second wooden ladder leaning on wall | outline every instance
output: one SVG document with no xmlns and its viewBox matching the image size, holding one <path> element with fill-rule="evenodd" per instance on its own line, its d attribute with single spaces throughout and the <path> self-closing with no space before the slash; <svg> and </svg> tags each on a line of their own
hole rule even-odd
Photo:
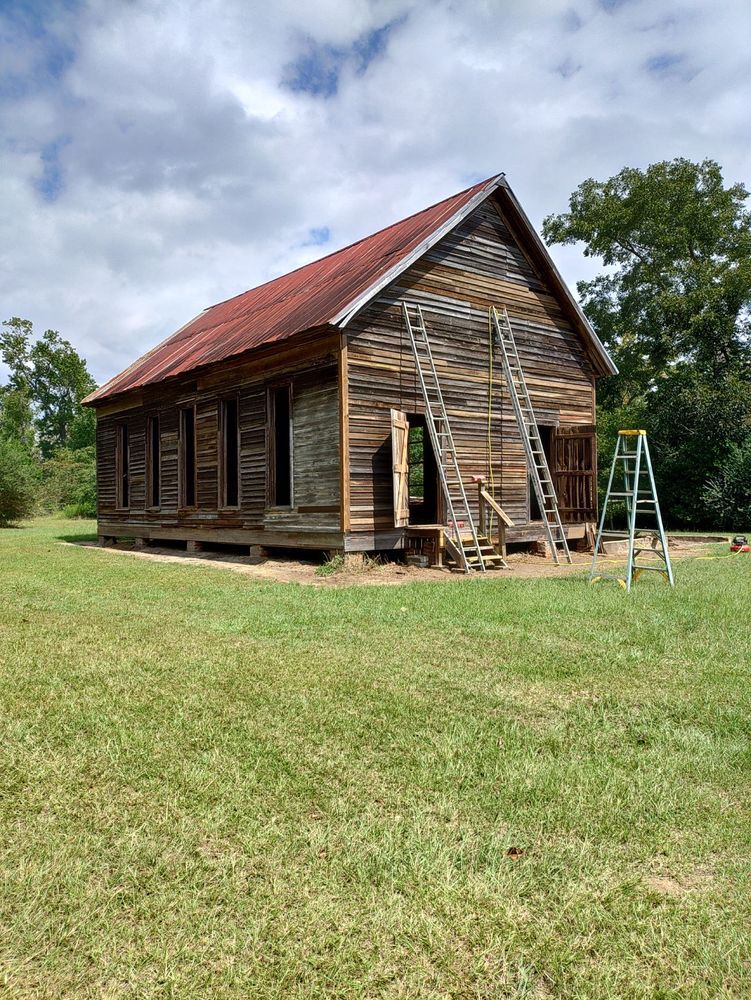
<svg viewBox="0 0 751 1000">
<path fill-rule="evenodd" d="M 513 332 L 506 308 L 501 309 L 500 317 L 497 309 L 492 307 L 491 316 L 495 337 L 501 352 L 504 373 L 525 453 L 528 472 L 534 488 L 553 560 L 558 566 L 561 553 L 569 564 L 572 560 L 560 516 L 555 488 L 553 483 L 519 356 Z"/>
</svg>

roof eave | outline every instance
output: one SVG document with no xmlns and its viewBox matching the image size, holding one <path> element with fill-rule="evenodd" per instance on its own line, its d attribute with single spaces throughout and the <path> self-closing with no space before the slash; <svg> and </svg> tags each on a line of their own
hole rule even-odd
<svg viewBox="0 0 751 1000">
<path fill-rule="evenodd" d="M 81 405 L 95 407 L 106 402 L 119 395 L 125 395 L 133 389 L 142 388 L 141 386 L 119 390 L 115 387 L 131 372 L 146 361 L 152 355 L 159 351 L 164 345 L 177 336 L 193 322 L 214 307 L 206 307 L 198 313 L 191 319 L 145 354 L 139 357 L 130 365 L 107 381 L 104 385 L 94 390 L 81 401 Z"/>
</svg>

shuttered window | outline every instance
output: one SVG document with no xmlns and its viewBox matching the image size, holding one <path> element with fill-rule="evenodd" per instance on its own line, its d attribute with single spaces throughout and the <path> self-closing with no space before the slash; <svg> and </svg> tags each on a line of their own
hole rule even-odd
<svg viewBox="0 0 751 1000">
<path fill-rule="evenodd" d="M 117 427 L 116 450 L 117 488 L 117 507 L 122 508 L 128 508 L 130 504 L 130 452 L 129 429 L 128 424 L 122 424 Z"/>
<path fill-rule="evenodd" d="M 227 507 L 239 507 L 239 437 L 238 404 L 237 398 L 232 397 L 223 401 L 221 405 L 220 438 L 219 444 L 220 456 L 220 485 L 221 505 Z"/>
<path fill-rule="evenodd" d="M 195 410 L 193 406 L 180 410 L 180 448 L 179 452 L 180 466 L 179 470 L 180 486 L 180 504 L 184 507 L 194 507 L 196 503 L 196 446 L 195 423 Z"/>
<path fill-rule="evenodd" d="M 147 424 L 147 485 L 148 503 L 150 507 L 156 508 L 160 507 L 161 495 L 161 436 L 159 415 L 149 417 Z"/>
</svg>

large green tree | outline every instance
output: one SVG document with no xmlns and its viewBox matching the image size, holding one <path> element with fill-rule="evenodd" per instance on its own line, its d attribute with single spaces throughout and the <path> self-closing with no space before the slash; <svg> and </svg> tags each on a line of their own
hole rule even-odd
<svg viewBox="0 0 751 1000">
<path fill-rule="evenodd" d="M 748 364 L 751 294 L 751 215 L 747 206 L 748 192 L 742 184 L 724 185 L 721 167 L 711 159 L 697 164 L 681 158 L 651 165 L 644 170 L 625 168 L 606 181 L 586 180 L 571 194 L 568 211 L 545 219 L 542 230 L 547 243 L 583 243 L 585 256 L 600 257 L 606 270 L 592 280 L 580 282 L 578 288 L 584 310 L 621 368 L 621 377 L 604 386 L 604 398 L 623 403 L 653 387 L 672 362 L 693 360 L 701 371 L 719 378 L 730 368 Z"/>
<path fill-rule="evenodd" d="M 3 322 L 0 334 L 0 358 L 9 369 L 8 383 L 0 392 L 3 402 L 3 423 L 7 437 L 9 426 L 28 436 L 28 427 L 22 426 L 32 417 L 41 453 L 47 459 L 58 449 L 68 447 L 88 447 L 93 444 L 94 424 L 93 415 L 80 406 L 81 400 L 96 387 L 84 360 L 57 331 L 48 330 L 38 339 L 34 339 L 32 323 L 25 319 L 14 317 Z"/>
<path fill-rule="evenodd" d="M 653 164 L 644 170 L 625 168 L 606 181 L 586 180 L 571 195 L 567 212 L 547 217 L 542 228 L 548 243 L 584 243 L 584 254 L 602 259 L 603 273 L 577 285 L 584 311 L 619 366 L 620 376 L 601 382 L 599 419 L 605 451 L 611 455 L 617 426 L 637 421 L 651 433 L 663 506 L 672 524 L 730 526 L 731 510 L 742 512 L 751 494 L 751 482 L 744 482 L 745 459 L 751 438 L 751 214 L 748 209 L 748 192 L 742 184 L 725 185 L 719 164 L 709 160 L 699 163 L 678 159 Z M 725 500 L 716 500 L 724 489 Z"/>
</svg>

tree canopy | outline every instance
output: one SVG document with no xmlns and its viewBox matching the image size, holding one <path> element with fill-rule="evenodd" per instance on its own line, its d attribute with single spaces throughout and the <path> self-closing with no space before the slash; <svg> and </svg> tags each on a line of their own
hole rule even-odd
<svg viewBox="0 0 751 1000">
<path fill-rule="evenodd" d="M 0 330 L 0 358 L 9 370 L 6 384 L 0 387 L 0 526 L 23 518 L 37 510 L 69 509 L 72 514 L 93 514 L 96 508 L 94 447 L 95 413 L 80 406 L 81 399 L 96 387 L 84 360 L 57 331 L 48 330 L 36 340 L 30 320 L 14 317 L 2 323 Z"/>
<path fill-rule="evenodd" d="M 724 185 L 721 167 L 710 159 L 698 164 L 680 158 L 651 165 L 644 170 L 627 167 L 606 181 L 586 180 L 571 194 L 568 211 L 545 219 L 542 232 L 549 243 L 583 243 L 585 256 L 600 257 L 604 270 L 592 280 L 577 284 L 584 311 L 619 366 L 620 375 L 599 384 L 601 465 L 608 468 L 618 424 L 635 423 L 648 429 L 657 461 L 657 476 L 663 507 L 673 524 L 734 528 L 751 501 L 751 482 L 745 479 L 751 442 L 751 217 L 747 204 L 749 195 L 743 184 Z"/>
<path fill-rule="evenodd" d="M 3 322 L 0 334 L 0 357 L 10 372 L 7 386 L 0 388 L 0 401 L 7 436 L 11 433 L 23 441 L 28 440 L 30 430 L 35 429 L 41 454 L 47 459 L 60 447 L 85 447 L 93 444 L 94 415 L 80 407 L 81 400 L 97 386 L 88 370 L 85 361 L 57 331 L 47 329 L 39 340 L 34 340 L 32 323 L 28 320 L 14 317 Z"/>
<path fill-rule="evenodd" d="M 605 389 L 606 395 L 615 390 L 623 402 L 654 385 L 669 364 L 683 360 L 695 362 L 702 371 L 718 376 L 739 363 L 748 364 L 751 294 L 751 214 L 747 206 L 748 192 L 742 184 L 724 185 L 720 166 L 710 159 L 698 164 L 681 158 L 652 165 L 643 170 L 627 167 L 606 181 L 586 180 L 571 195 L 567 212 L 544 219 L 543 234 L 548 243 L 569 244 L 583 241 L 585 256 L 599 256 L 607 270 L 592 280 L 578 283 L 584 311 L 619 364 L 622 378 Z"/>
</svg>

